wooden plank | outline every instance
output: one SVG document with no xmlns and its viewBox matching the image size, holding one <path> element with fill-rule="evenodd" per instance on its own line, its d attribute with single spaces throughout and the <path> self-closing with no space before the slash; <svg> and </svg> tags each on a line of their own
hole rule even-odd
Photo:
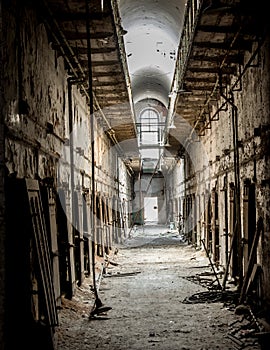
<svg viewBox="0 0 270 350">
<path fill-rule="evenodd" d="M 67 219 L 67 223 L 68 249 L 68 273 L 69 281 L 68 281 L 70 289 L 70 295 L 67 296 L 71 298 L 74 294 L 75 296 L 76 286 L 75 263 L 74 252 L 74 246 L 73 229 L 72 224 L 69 219 L 68 221 Z M 71 212 L 72 212 L 70 200 L 70 195 L 69 193 L 65 193 L 65 203 L 66 207 L 64 208 L 67 216 L 67 218 L 71 218 Z"/>
<path fill-rule="evenodd" d="M 249 280 L 254 266 L 257 251 L 257 247 L 259 240 L 259 238 L 262 233 L 264 228 L 263 224 L 263 220 L 260 216 L 257 223 L 257 228 L 254 237 L 253 242 L 250 253 L 247 269 L 246 274 L 245 274 L 242 287 L 239 300 L 239 303 L 243 303 L 244 299 L 245 298 Z"/>
<path fill-rule="evenodd" d="M 61 306 L 61 294 L 59 266 L 59 254 L 57 236 L 58 234 L 56 216 L 56 203 L 52 187 L 45 187 L 41 188 L 42 201 L 47 208 L 47 225 L 49 233 L 50 239 L 50 249 L 52 257 L 53 281 L 56 303 L 57 306 Z M 45 206 L 44 209 L 45 211 Z"/>
<path fill-rule="evenodd" d="M 54 326 L 58 325 L 58 316 L 56 308 L 56 303 L 54 291 L 53 280 L 52 265 L 47 237 L 47 234 L 43 209 L 41 200 L 40 196 L 39 185 L 37 180 L 29 179 L 25 179 L 25 183 L 29 202 L 30 218 L 31 218 L 33 234 L 35 243 L 36 251 L 39 263 L 39 270 L 41 279 L 42 287 L 42 291 L 44 296 L 46 308 L 47 317 L 47 321 L 49 326 Z"/>
</svg>

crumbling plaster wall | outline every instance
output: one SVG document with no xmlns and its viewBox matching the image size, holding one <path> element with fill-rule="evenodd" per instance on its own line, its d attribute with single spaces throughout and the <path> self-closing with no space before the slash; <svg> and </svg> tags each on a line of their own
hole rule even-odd
<svg viewBox="0 0 270 350">
<path fill-rule="evenodd" d="M 21 7 L 20 2 L 13 1 L 5 3 L 1 18 L 5 18 L 2 34 L 5 41 L 1 49 L 1 73 L 1 105 L 2 109 L 0 131 L 5 130 L 4 149 L 0 148 L 0 155 L 4 160 L 5 175 L 20 178 L 34 178 L 42 180 L 51 179 L 56 189 L 63 189 L 66 195 L 67 206 L 72 205 L 72 185 L 79 196 L 79 206 L 82 210 L 82 190 L 88 189 L 87 205 L 90 209 L 90 194 L 92 189 L 90 119 L 86 97 L 81 94 L 78 86 L 72 85 L 71 98 L 70 102 L 68 77 L 63 57 L 52 49 L 45 26 L 40 20 L 32 7 Z M 122 160 L 117 160 L 123 165 L 117 169 L 116 164 L 117 154 L 106 134 L 101 127 L 98 119 L 94 115 L 95 145 L 95 190 L 101 192 L 101 195 L 112 200 L 113 196 L 118 196 L 118 186 L 114 179 L 118 170 L 124 178 L 129 176 Z M 4 260 L 4 243 L 0 242 L 1 256 Z M 1 209 L 4 202 L 1 190 L 1 181 L 0 186 Z M 71 215 L 72 211 L 70 207 L 66 210 L 66 215 Z M 0 296 L 0 314 L 4 305 Z M 74 158 L 74 166 L 71 167 L 71 154 Z M 5 231 L 0 239 L 5 238 Z M 123 190 L 126 194 L 130 188 Z M 0 338 L 2 324 L 0 321 Z M 2 283 L 0 290 L 4 290 Z M 73 153 L 71 146 L 73 140 Z M 5 227 L 1 225 L 1 231 Z"/>
<path fill-rule="evenodd" d="M 52 50 L 44 24 L 39 22 L 34 11 L 30 8 L 23 7 L 20 14 L 12 13 L 11 8 L 7 13 L 6 43 L 6 59 L 4 63 L 5 99 L 4 110 L 6 130 L 6 147 L 5 151 L 7 172 L 18 177 L 34 177 L 43 179 L 49 177 L 57 181 L 57 187 L 70 182 L 70 152 L 72 148 L 71 140 L 73 140 L 74 176 L 74 188 L 82 188 L 82 174 L 85 188 L 90 188 L 91 170 L 91 141 L 89 108 L 85 97 L 80 94 L 79 87 L 74 84 L 72 86 L 71 98 L 72 130 L 69 124 L 70 109 L 68 90 L 68 77 L 63 58 L 56 51 Z M 98 119 L 94 113 L 94 140 L 96 183 L 96 191 L 103 192 L 111 196 L 116 193 L 118 189 L 115 183 L 116 171 L 116 152 L 106 134 L 101 127 Z M 123 165 L 118 171 L 125 173 L 127 169 Z"/>
<path fill-rule="evenodd" d="M 66 128 L 66 121 L 68 117 L 66 89 L 67 85 L 67 79 L 64 67 L 63 58 L 57 58 L 56 52 L 50 49 L 45 28 L 42 23 L 38 23 L 34 13 L 29 9 L 23 9 L 20 15 L 20 21 L 16 16 L 12 16 L 10 10 L 7 14 L 10 25 L 7 29 L 7 59 L 4 63 L 5 99 L 4 109 L 6 130 L 6 165 L 8 173 L 21 177 L 55 177 L 56 165 L 65 136 Z M 52 125 L 54 133 L 48 133 L 48 122 Z"/>
<path fill-rule="evenodd" d="M 241 180 L 249 177 L 254 181 L 256 190 L 256 222 L 260 216 L 263 220 L 264 230 L 263 234 L 260 238 L 257 259 L 258 263 L 262 265 L 263 272 L 262 276 L 263 280 L 263 295 L 269 311 L 270 307 L 270 213 L 270 162 L 269 158 L 270 140 L 270 76 L 270 35 L 268 28 L 267 38 L 255 62 L 256 66 L 249 69 L 243 81 L 243 94 L 239 99 L 242 103 L 239 108 L 242 118 L 240 125 L 240 131 L 239 138 L 243 140 L 242 155 L 243 165 L 241 169 Z M 250 155 L 251 161 L 245 166 L 245 162 Z M 244 127 L 247 121 L 249 127 Z M 252 157 L 253 153 L 256 157 Z"/>
<path fill-rule="evenodd" d="M 259 217 L 263 217 L 264 227 L 264 234 L 261 236 L 257 251 L 257 262 L 263 267 L 263 295 L 269 307 L 270 301 L 270 291 L 269 278 L 270 268 L 269 251 L 270 247 L 269 240 L 269 157 L 269 128 L 270 122 L 269 83 L 270 79 L 269 72 L 269 40 L 266 40 L 261 49 L 243 75 L 236 87 L 239 88 L 233 94 L 233 100 L 237 109 L 238 125 L 239 176 L 240 180 L 240 206 L 241 228 L 241 236 L 244 237 L 244 223 L 247 214 L 244 210 L 244 186 L 245 180 L 249 180 L 251 184 L 255 184 L 255 217 L 248 220 L 255 220 L 255 228 Z M 219 230 L 222 234 L 225 226 L 223 191 L 224 181 L 224 176 L 227 176 L 227 184 L 235 183 L 234 166 L 232 131 L 232 109 L 228 103 L 228 111 L 220 113 L 219 121 L 212 124 L 212 129 L 207 133 L 205 145 L 209 153 L 209 159 L 212 160 L 211 171 L 211 189 L 215 183 L 219 196 Z M 221 257 L 221 261 L 224 265 L 224 253 L 225 237 L 221 235 L 221 244 L 223 247 Z M 252 55 L 247 52 L 245 64 Z M 255 51 L 258 43 L 254 43 L 253 52 Z M 229 152 L 225 151 L 229 148 Z"/>
<path fill-rule="evenodd" d="M 264 227 L 264 233 L 260 240 L 257 252 L 257 260 L 263 267 L 263 296 L 269 309 L 270 301 L 270 271 L 269 210 L 269 171 L 269 136 L 270 114 L 270 83 L 269 36 L 258 53 L 235 87 L 240 88 L 227 98 L 232 98 L 237 110 L 238 124 L 238 139 L 240 186 L 240 203 L 242 231 L 243 237 L 243 221 L 246 220 L 243 206 L 244 182 L 247 178 L 255 187 L 255 201 L 256 215 L 253 219 L 257 221 L 259 217 L 263 217 Z M 201 146 L 192 157 L 193 162 L 196 166 L 194 178 L 187 181 L 185 188 L 194 192 L 200 203 L 205 209 L 204 196 L 214 190 L 218 193 L 218 206 L 219 216 L 218 220 L 221 250 L 220 255 L 221 264 L 225 265 L 225 238 L 224 234 L 225 220 L 224 179 L 227 183 L 226 188 L 229 192 L 229 183 L 235 183 L 234 164 L 234 152 L 232 118 L 232 108 L 229 102 L 226 110 L 218 113 L 218 120 L 211 123 L 211 129 L 207 130 L 205 136 L 199 138 Z M 175 168 L 174 174 L 179 190 L 182 186 L 181 181 L 182 177 L 179 173 L 179 169 Z M 200 164 L 200 159 L 204 159 L 206 154 L 208 165 Z M 183 188 L 177 194 L 181 199 L 185 194 Z M 247 63 L 252 53 L 247 53 L 245 63 Z M 204 236 L 202 225 L 199 225 L 201 232 L 196 233 Z M 218 106 L 212 109 L 212 116 L 217 110 Z M 254 42 L 253 53 L 258 46 Z M 235 82 L 238 77 L 234 77 L 231 84 Z M 225 100 L 221 98 L 219 105 Z M 228 196 L 227 206 L 230 205 Z M 191 169 L 190 176 L 195 169 Z"/>
</svg>

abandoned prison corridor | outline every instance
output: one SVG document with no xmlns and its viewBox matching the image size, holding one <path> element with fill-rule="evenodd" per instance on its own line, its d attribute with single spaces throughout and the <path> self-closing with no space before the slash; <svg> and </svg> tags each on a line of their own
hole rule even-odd
<svg viewBox="0 0 270 350">
<path fill-rule="evenodd" d="M 215 274 L 210 262 L 204 251 L 197 249 L 184 241 L 177 231 L 170 231 L 167 227 L 149 225 L 135 229 L 127 240 L 117 247 L 113 255 L 107 258 L 107 262 L 101 274 L 97 276 L 99 297 L 103 304 L 109 311 L 89 317 L 94 304 L 94 298 L 88 278 L 78 289 L 72 300 L 63 299 L 62 306 L 59 316 L 59 326 L 56 332 L 57 344 L 57 350 L 114 349 L 124 350 L 139 349 L 179 350 L 183 349 L 198 350 L 209 350 L 220 349 L 224 350 L 245 348 L 250 350 L 261 349 L 255 338 L 246 336 L 253 331 L 251 322 L 242 315 L 235 312 L 235 306 L 233 302 L 234 291 L 233 286 L 228 288 L 230 292 L 225 299 L 218 298 L 217 283 L 221 276 Z M 214 293 L 215 299 L 209 297 Z"/>
</svg>

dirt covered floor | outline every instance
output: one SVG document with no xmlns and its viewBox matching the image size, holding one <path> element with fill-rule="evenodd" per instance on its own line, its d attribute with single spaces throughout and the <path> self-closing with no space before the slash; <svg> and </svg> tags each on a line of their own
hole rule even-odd
<svg viewBox="0 0 270 350">
<path fill-rule="evenodd" d="M 98 295 L 104 306 L 112 309 L 105 312 L 89 318 L 90 313 L 94 304 L 94 297 L 90 280 L 86 279 L 83 285 L 78 288 L 76 294 L 72 300 L 63 299 L 63 303 L 59 315 L 59 326 L 56 330 L 57 350 L 109 349 L 114 350 L 148 349 L 167 350 L 190 350 L 239 349 L 254 350 L 261 349 L 256 338 L 252 335 L 255 331 L 252 321 L 245 316 L 235 313 L 235 303 L 236 293 L 231 286 L 225 294 L 217 290 L 218 282 L 209 261 L 204 251 L 198 250 L 184 242 L 178 234 L 163 227 L 149 227 L 138 229 L 132 233 L 132 237 L 119 246 L 114 255 L 110 257 L 111 263 L 105 266 L 102 276 L 98 282 Z"/>
</svg>

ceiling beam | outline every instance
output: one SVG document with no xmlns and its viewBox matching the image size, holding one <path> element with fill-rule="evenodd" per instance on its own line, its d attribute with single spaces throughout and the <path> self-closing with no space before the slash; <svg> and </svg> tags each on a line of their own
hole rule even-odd
<svg viewBox="0 0 270 350">
<path fill-rule="evenodd" d="M 194 47 L 202 48 L 226 50 L 226 51 L 231 50 L 239 50 L 250 51 L 252 47 L 252 43 L 251 41 L 243 40 L 238 40 L 232 44 L 232 46 L 230 42 L 221 42 L 199 41 L 194 41 L 193 44 Z"/>
<path fill-rule="evenodd" d="M 97 72 L 93 71 L 93 77 L 105 77 L 109 76 L 107 77 L 114 76 L 122 76 L 122 71 L 111 71 L 101 72 Z"/>
<path fill-rule="evenodd" d="M 108 53 L 115 52 L 116 51 L 116 47 L 101 47 L 97 48 L 93 47 L 91 49 L 91 54 L 97 54 Z M 87 49 L 88 48 L 81 48 L 80 51 L 76 51 L 80 54 L 88 54 Z M 75 47 L 74 50 L 76 50 Z"/>
<path fill-rule="evenodd" d="M 236 25 L 198 25 L 197 27 L 197 31 L 215 33 L 234 34 L 238 32 L 240 29 L 240 27 Z M 242 36 L 243 35 L 252 35 L 256 34 L 256 28 L 254 25 L 250 24 L 249 25 L 241 29 Z"/>
<path fill-rule="evenodd" d="M 93 87 L 94 90 L 96 95 L 98 96 L 100 94 L 109 93 L 110 91 L 110 94 L 119 94 L 123 92 L 123 89 L 122 88 L 118 88 L 108 87 L 107 88 L 103 87 L 100 89 L 95 88 L 97 87 Z"/>
<path fill-rule="evenodd" d="M 220 72 L 224 74 L 232 75 L 236 74 L 236 70 L 237 71 L 235 67 L 221 67 L 223 68 L 217 67 L 188 67 L 188 71 L 196 73 L 204 73 L 213 74 L 217 74 Z"/>
<path fill-rule="evenodd" d="M 87 16 L 86 12 L 55 12 L 54 14 L 54 18 L 58 21 L 60 22 L 61 21 L 86 21 L 87 17 Z M 98 20 L 103 20 L 111 15 L 110 14 L 109 12 L 91 12 L 88 18 L 91 20 L 89 21 Z"/>
<path fill-rule="evenodd" d="M 215 84 L 203 84 L 201 85 L 194 85 L 189 87 L 189 89 L 191 92 L 195 90 L 197 91 L 199 90 L 204 91 L 208 90 L 206 91 L 211 91 L 213 89 L 214 85 Z"/>
<path fill-rule="evenodd" d="M 197 27 L 197 31 L 207 32 L 216 33 L 226 33 L 226 34 L 230 33 L 234 34 L 235 33 L 239 30 L 239 26 L 231 25 L 198 25 Z"/>
<path fill-rule="evenodd" d="M 244 55 L 240 53 L 238 54 L 234 54 L 232 55 L 228 54 L 227 56 L 223 55 L 207 55 L 209 56 L 203 55 L 195 55 L 195 54 L 190 56 L 190 60 L 197 61 L 211 62 L 213 63 L 222 62 L 223 60 L 227 63 L 229 63 L 242 64 L 244 59 Z"/>
<path fill-rule="evenodd" d="M 200 77 L 194 76 L 196 77 L 186 77 L 185 80 L 187 82 L 194 83 L 192 82 L 197 83 L 201 83 L 199 82 L 203 83 L 206 82 L 211 83 L 215 83 L 216 81 L 216 77 L 210 76 L 212 77 Z"/>
<path fill-rule="evenodd" d="M 115 66 L 119 65 L 119 61 L 117 60 L 109 60 L 103 59 L 105 60 L 99 61 L 92 60 L 91 64 L 93 68 L 94 67 L 109 66 L 115 65 Z M 86 60 L 81 60 L 80 62 L 82 66 L 83 67 L 88 65 L 88 61 Z"/>
<path fill-rule="evenodd" d="M 96 79 L 93 83 L 94 87 L 98 88 L 109 87 L 107 88 L 112 88 L 116 86 L 118 87 L 119 86 L 123 86 L 121 87 L 125 88 L 125 83 L 124 85 L 123 81 L 111 81 L 101 82 L 97 80 Z"/>
<path fill-rule="evenodd" d="M 85 32 L 67 31 L 64 32 L 66 38 L 69 40 L 87 40 L 87 33 Z M 95 32 L 91 33 L 91 39 L 105 39 L 114 36 L 114 33 L 112 32 L 107 32 L 103 31 L 105 32 Z"/>
<path fill-rule="evenodd" d="M 116 47 L 103 47 L 93 48 L 92 46 L 91 51 L 91 55 L 95 54 L 110 53 L 116 51 Z M 87 55 L 88 53 L 88 48 L 86 47 L 82 47 L 70 46 L 70 47 L 75 54 Z M 60 45 L 54 44 L 53 43 L 52 47 L 55 51 L 56 50 L 60 49 Z M 63 45 L 61 46 L 64 48 L 67 46 Z"/>
</svg>

